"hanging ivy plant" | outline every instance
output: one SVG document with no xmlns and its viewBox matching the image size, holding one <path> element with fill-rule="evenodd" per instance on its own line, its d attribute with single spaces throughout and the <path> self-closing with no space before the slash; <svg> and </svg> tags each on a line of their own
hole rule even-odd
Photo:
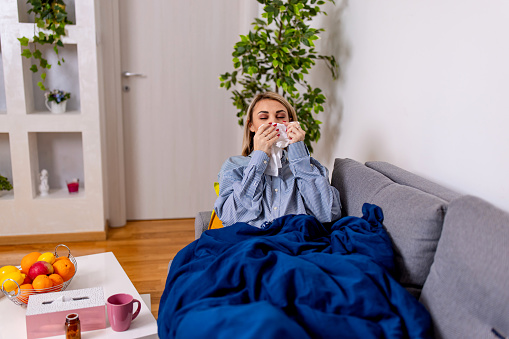
<svg viewBox="0 0 509 339">
<path fill-rule="evenodd" d="M 320 88 L 314 88 L 307 83 L 306 75 L 315 64 L 315 60 L 324 60 L 335 80 L 339 67 L 334 56 L 320 55 L 315 49 L 314 41 L 319 39 L 318 34 L 324 30 L 310 27 L 309 22 L 319 14 L 327 14 L 321 10 L 321 6 L 325 4 L 325 0 L 256 0 L 264 6 L 261 18 L 255 18 L 252 30 L 246 35 L 241 35 L 241 41 L 236 43 L 232 54 L 234 71 L 220 75 L 221 87 L 232 91 L 232 98 L 233 104 L 238 110 L 237 114 L 239 125 L 244 125 L 243 117 L 246 113 L 250 102 L 255 95 L 261 92 L 270 90 L 283 95 L 295 109 L 300 123 L 306 132 L 305 143 L 312 153 L 311 142 L 317 142 L 320 137 L 320 121 L 316 120 L 313 114 L 324 110 L 323 105 L 326 99 Z M 326 0 L 334 4 L 334 0 Z"/>
<path fill-rule="evenodd" d="M 61 40 L 66 35 L 65 28 L 67 24 L 73 24 L 68 20 L 67 13 L 65 10 L 66 6 L 63 0 L 28 0 L 27 3 L 33 7 L 28 10 L 28 14 L 34 13 L 35 21 L 33 41 L 33 47 L 29 46 L 30 39 L 26 37 L 18 38 L 22 47 L 27 47 L 22 50 L 21 55 L 29 59 L 32 58 L 37 61 L 29 69 L 36 74 L 41 68 L 41 80 L 37 84 L 42 91 L 47 90 L 44 85 L 47 75 L 45 70 L 49 70 L 52 66 L 44 56 L 38 46 L 48 44 L 53 45 L 53 49 L 57 56 L 58 65 L 66 61 L 59 54 L 59 47 L 65 47 Z"/>
</svg>

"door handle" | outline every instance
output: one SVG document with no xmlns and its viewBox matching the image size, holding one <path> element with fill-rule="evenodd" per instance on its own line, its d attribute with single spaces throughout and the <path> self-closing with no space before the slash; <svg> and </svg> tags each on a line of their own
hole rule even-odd
<svg viewBox="0 0 509 339">
<path fill-rule="evenodd" d="M 125 71 L 127 72 L 122 72 L 122 76 L 125 77 L 146 77 L 146 75 L 141 73 L 135 73 L 129 72 Z"/>
</svg>

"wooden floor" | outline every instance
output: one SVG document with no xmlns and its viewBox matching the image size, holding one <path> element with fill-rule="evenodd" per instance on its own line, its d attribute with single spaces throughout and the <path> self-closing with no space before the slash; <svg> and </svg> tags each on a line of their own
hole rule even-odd
<svg viewBox="0 0 509 339">
<path fill-rule="evenodd" d="M 70 242 L 66 243 L 74 256 L 79 256 L 112 251 L 140 294 L 150 293 L 151 297 L 151 304 L 153 316 L 157 319 L 159 303 L 165 285 L 168 263 L 175 256 L 178 251 L 194 240 L 194 219 L 176 219 L 172 220 L 140 221 L 128 222 L 125 227 L 108 229 L 108 236 L 106 241 L 77 242 Z M 19 265 L 23 256 L 33 251 L 44 252 L 52 252 L 57 244 L 39 244 L 0 246 L 0 267 L 7 265 Z"/>
</svg>

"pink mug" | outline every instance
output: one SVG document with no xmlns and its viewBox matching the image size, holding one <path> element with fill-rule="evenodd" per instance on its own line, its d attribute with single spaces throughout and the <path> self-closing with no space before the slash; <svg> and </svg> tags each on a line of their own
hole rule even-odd
<svg viewBox="0 0 509 339">
<path fill-rule="evenodd" d="M 107 300 L 107 308 L 108 318 L 111 326 L 114 331 L 119 332 L 129 329 L 131 323 L 138 315 L 141 309 L 141 302 L 135 299 L 130 294 L 121 294 L 117 294 L 110 296 Z M 135 313 L 133 314 L 134 303 L 138 303 L 138 307 Z"/>
</svg>

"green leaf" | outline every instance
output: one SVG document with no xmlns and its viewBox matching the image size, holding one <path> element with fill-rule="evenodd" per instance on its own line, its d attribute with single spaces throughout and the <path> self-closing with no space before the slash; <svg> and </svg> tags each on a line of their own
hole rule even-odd
<svg viewBox="0 0 509 339">
<path fill-rule="evenodd" d="M 39 87 L 41 91 L 45 91 L 46 89 L 46 88 L 42 82 L 38 82 L 37 84 Z"/>
<path fill-rule="evenodd" d="M 43 72 L 41 75 L 41 79 L 44 81 L 46 78 L 47 74 Z"/>
<path fill-rule="evenodd" d="M 41 57 L 39 64 L 42 68 L 48 68 L 47 65 L 48 67 L 48 63 L 46 59 L 42 58 Z"/>
<path fill-rule="evenodd" d="M 31 58 L 32 56 L 32 54 L 30 50 L 28 49 L 23 49 L 22 53 L 20 54 L 23 56 L 27 58 Z"/>
<path fill-rule="evenodd" d="M 40 50 L 35 50 L 33 54 L 33 57 L 37 59 L 41 59 L 42 58 L 42 54 Z"/>
<path fill-rule="evenodd" d="M 38 69 L 36 65 L 32 65 L 30 69 L 30 70 L 35 73 L 39 70 Z"/>
<path fill-rule="evenodd" d="M 264 11 L 269 12 L 267 13 L 271 13 L 275 12 L 276 9 L 272 6 L 268 5 L 269 6 L 265 6 Z"/>
<path fill-rule="evenodd" d="M 65 36 L 65 29 L 63 25 L 60 25 L 56 28 L 55 33 L 59 36 Z"/>
<path fill-rule="evenodd" d="M 57 13 L 56 16 L 56 20 L 59 22 L 63 22 L 65 20 L 66 16 L 65 14 L 61 13 Z"/>
<path fill-rule="evenodd" d="M 20 38 L 17 39 L 20 41 L 21 46 L 28 46 L 29 40 L 28 38 L 24 37 Z"/>
</svg>

